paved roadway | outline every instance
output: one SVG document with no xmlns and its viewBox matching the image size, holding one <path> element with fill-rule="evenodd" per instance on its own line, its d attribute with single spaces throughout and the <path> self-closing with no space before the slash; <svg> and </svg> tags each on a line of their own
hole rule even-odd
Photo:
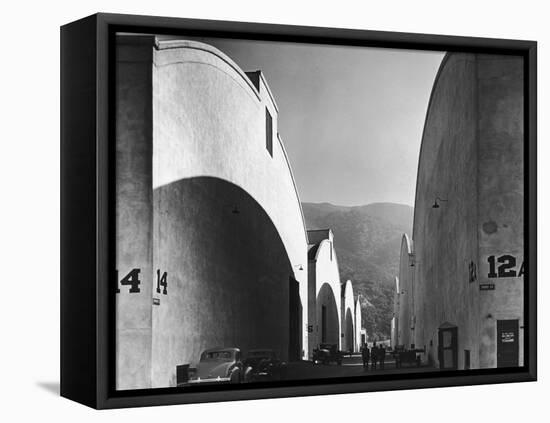
<svg viewBox="0 0 550 423">
<path fill-rule="evenodd" d="M 286 375 L 285 379 L 290 380 L 342 377 L 363 376 L 385 374 L 413 373 L 420 372 L 437 371 L 434 368 L 425 366 L 418 367 L 415 365 L 405 365 L 401 368 L 396 369 L 394 360 L 388 356 L 385 362 L 384 369 L 380 369 L 378 364 L 377 369 L 373 370 L 370 362 L 368 370 L 363 367 L 362 359 L 360 353 L 352 356 L 345 356 L 341 367 L 335 364 L 325 365 L 315 365 L 311 362 L 305 361 L 288 363 Z"/>
</svg>

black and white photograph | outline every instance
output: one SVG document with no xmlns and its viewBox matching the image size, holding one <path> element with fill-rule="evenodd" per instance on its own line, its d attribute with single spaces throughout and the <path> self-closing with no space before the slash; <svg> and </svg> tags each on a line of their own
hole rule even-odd
<svg viewBox="0 0 550 423">
<path fill-rule="evenodd" d="M 115 386 L 118 391 L 169 387 L 192 391 L 198 386 L 240 385 L 244 388 L 308 380 L 354 380 L 447 371 L 522 368 L 525 363 L 525 277 L 528 271 L 524 258 L 525 222 L 525 65 L 523 56 L 463 51 L 420 50 L 260 40 L 120 32 L 116 34 L 115 126 L 116 130 L 116 267 L 112 283 L 115 300 Z"/>
<path fill-rule="evenodd" d="M 548 323 L 550 311 L 546 258 L 550 253 L 550 165 L 550 78 L 550 27 L 544 2 L 400 0 L 377 2 L 305 0 L 253 1 L 94 0 L 43 2 L 32 0 L 4 4 L 2 72 L 2 272 L 5 289 L 0 315 L 2 326 L 2 422 L 108 422 L 333 423 L 511 423 L 544 421 L 550 380 Z"/>
</svg>

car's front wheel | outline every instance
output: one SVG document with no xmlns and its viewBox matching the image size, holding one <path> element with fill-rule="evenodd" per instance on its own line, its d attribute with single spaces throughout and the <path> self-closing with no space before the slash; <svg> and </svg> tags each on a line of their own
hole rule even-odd
<svg viewBox="0 0 550 423">
<path fill-rule="evenodd" d="M 243 380 L 245 383 L 252 382 L 253 377 L 252 372 L 252 366 L 251 368 L 250 366 L 246 368 L 244 374 L 244 380 Z"/>
</svg>

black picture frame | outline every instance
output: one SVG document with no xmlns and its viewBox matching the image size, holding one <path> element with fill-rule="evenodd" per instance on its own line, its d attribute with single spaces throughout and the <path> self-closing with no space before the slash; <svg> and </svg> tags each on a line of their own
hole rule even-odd
<svg viewBox="0 0 550 423">
<path fill-rule="evenodd" d="M 531 381 L 537 379 L 536 262 L 537 230 L 536 166 L 537 108 L 537 44 L 533 41 L 525 41 L 326 28 L 126 15 L 99 13 L 61 27 L 61 396 L 98 409 L 327 394 Z M 372 377 L 367 381 L 337 379 L 324 382 L 312 381 L 268 385 L 246 389 L 237 386 L 222 389 L 210 388 L 190 393 L 174 388 L 122 391 L 113 390 L 113 298 L 109 284 L 114 254 L 113 206 L 114 200 L 113 143 L 108 141 L 113 137 L 113 37 L 116 32 L 132 32 L 234 38 L 409 49 L 511 54 L 524 56 L 525 94 L 525 229 L 526 239 L 524 256 L 527 270 L 525 288 L 525 366 L 519 368 L 446 371 L 434 373 Z"/>
</svg>

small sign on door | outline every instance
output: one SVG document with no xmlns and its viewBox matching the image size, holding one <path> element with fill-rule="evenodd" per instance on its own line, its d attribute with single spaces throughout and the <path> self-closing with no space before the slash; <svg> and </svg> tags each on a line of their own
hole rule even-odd
<svg viewBox="0 0 550 423">
<path fill-rule="evenodd" d="M 495 290 L 495 284 L 493 284 L 487 283 L 489 284 L 481 284 L 480 283 L 479 288 L 481 291 L 494 290 Z"/>
<path fill-rule="evenodd" d="M 501 342 L 504 343 L 513 343 L 515 340 L 515 333 L 513 332 L 501 332 Z"/>
</svg>

